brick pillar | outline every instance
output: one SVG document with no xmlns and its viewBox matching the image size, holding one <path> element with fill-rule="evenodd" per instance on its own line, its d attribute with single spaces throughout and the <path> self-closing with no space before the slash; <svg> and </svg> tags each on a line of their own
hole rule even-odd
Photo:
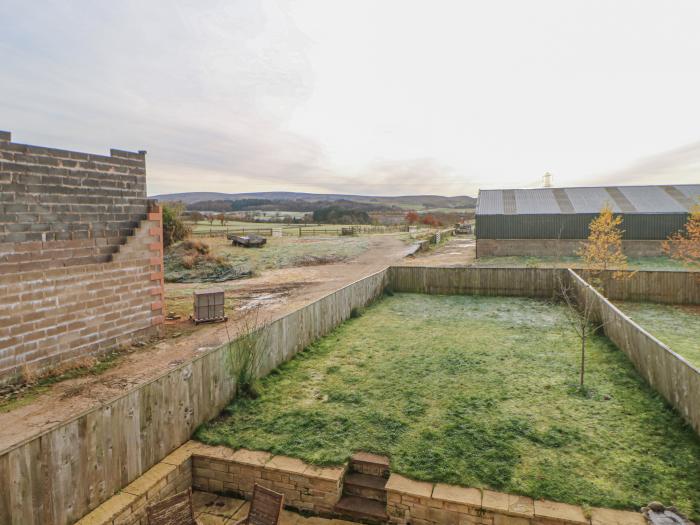
<svg viewBox="0 0 700 525">
<path fill-rule="evenodd" d="M 151 308 L 153 315 L 151 325 L 162 327 L 164 322 L 165 308 L 164 290 L 163 235 L 162 209 L 160 205 L 153 203 L 149 203 L 148 221 L 157 222 L 157 226 L 151 226 L 148 232 L 150 236 L 159 239 L 149 245 L 149 250 L 151 254 L 150 264 L 156 268 L 151 274 L 150 278 L 154 286 L 151 290 L 152 299 Z"/>
</svg>

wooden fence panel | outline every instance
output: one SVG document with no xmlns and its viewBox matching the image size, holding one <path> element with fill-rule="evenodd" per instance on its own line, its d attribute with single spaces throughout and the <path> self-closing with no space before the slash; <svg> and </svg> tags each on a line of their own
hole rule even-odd
<svg viewBox="0 0 700 525">
<path fill-rule="evenodd" d="M 511 296 L 552 297 L 559 291 L 559 279 L 566 274 L 566 269 L 538 268 L 444 268 L 409 266 L 395 266 L 390 268 L 390 281 L 394 291 L 437 294 L 477 294 Z M 650 271 L 639 271 L 624 279 L 615 278 L 615 272 L 604 272 L 602 276 L 603 286 L 609 299 L 672 304 L 700 304 L 700 272 Z"/>
<path fill-rule="evenodd" d="M 557 276 L 562 275 L 565 270 L 526 268 L 446 268 L 403 266 L 390 267 L 389 278 L 390 285 L 395 292 L 404 292 L 438 294 L 465 294 L 503 296 L 552 297 L 557 289 Z"/>
<path fill-rule="evenodd" d="M 73 523 L 113 495 L 190 438 L 197 426 L 217 416 L 233 397 L 236 387 L 229 373 L 227 349 L 221 346 L 189 361 L 103 405 L 90 410 L 41 434 L 0 452 L 0 522 L 4 525 L 44 525 Z M 336 291 L 298 310 L 270 322 L 263 327 L 266 350 L 263 372 L 267 373 L 318 338 L 328 333 L 349 317 L 352 308 L 366 306 L 382 294 L 387 278 L 387 270 L 383 270 Z"/>
<path fill-rule="evenodd" d="M 629 318 L 574 271 L 568 270 L 571 283 L 580 301 L 585 301 L 585 294 L 594 306 L 593 313 L 596 319 L 602 323 L 604 332 L 628 357 L 643 378 L 669 402 L 700 435 L 700 371 Z"/>
<path fill-rule="evenodd" d="M 700 304 L 700 272 L 666 271 L 636 271 L 624 279 L 616 278 L 615 272 L 605 272 L 602 276 L 602 285 L 608 299 L 641 302 L 651 302 L 669 304 Z M 576 270 L 585 280 L 589 280 L 589 273 L 585 271 Z"/>
</svg>

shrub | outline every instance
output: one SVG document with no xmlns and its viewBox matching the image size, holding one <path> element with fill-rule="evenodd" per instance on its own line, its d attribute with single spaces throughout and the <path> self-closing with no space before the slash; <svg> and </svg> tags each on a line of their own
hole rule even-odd
<svg viewBox="0 0 700 525">
<path fill-rule="evenodd" d="M 163 241 L 165 248 L 176 242 L 183 240 L 191 233 L 191 229 L 184 223 L 182 216 L 184 209 L 184 204 L 178 202 L 174 203 L 162 203 L 163 215 Z"/>
<path fill-rule="evenodd" d="M 196 252 L 196 254 L 205 255 L 210 253 L 210 249 L 209 245 L 204 242 L 200 240 L 187 240 L 182 243 L 182 247 L 185 252 Z"/>
<path fill-rule="evenodd" d="M 249 313 L 243 320 L 242 333 L 233 341 L 229 341 L 228 351 L 229 370 L 232 378 L 235 382 L 236 395 L 252 398 L 258 397 L 258 381 L 265 344 L 265 332 L 258 316 L 258 310 Z"/>
</svg>

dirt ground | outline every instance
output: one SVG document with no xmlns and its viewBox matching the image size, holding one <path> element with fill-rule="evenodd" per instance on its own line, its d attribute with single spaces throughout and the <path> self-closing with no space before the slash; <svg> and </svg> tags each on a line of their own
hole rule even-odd
<svg viewBox="0 0 700 525">
<path fill-rule="evenodd" d="M 419 253 L 406 259 L 403 264 L 421 266 L 457 267 L 471 266 L 475 261 L 475 238 L 472 236 L 458 235 L 449 238 L 448 240 L 439 246 L 427 252 Z"/>
<path fill-rule="evenodd" d="M 356 258 L 344 263 L 297 267 L 265 271 L 258 277 L 215 284 L 225 289 L 230 319 L 228 323 L 194 326 L 185 319 L 167 324 L 165 338 L 132 349 L 122 357 L 117 365 L 98 376 L 87 376 L 56 383 L 30 402 L 0 414 L 0 451 L 121 395 L 127 390 L 156 377 L 201 352 L 222 345 L 227 339 L 227 331 L 233 338 L 240 328 L 240 320 L 246 310 L 259 306 L 259 315 L 266 320 L 279 317 L 319 298 L 343 286 L 399 261 L 413 248 L 393 235 L 372 235 L 369 249 Z M 212 285 L 167 284 L 166 296 L 176 300 L 191 297 L 193 287 Z"/>
</svg>

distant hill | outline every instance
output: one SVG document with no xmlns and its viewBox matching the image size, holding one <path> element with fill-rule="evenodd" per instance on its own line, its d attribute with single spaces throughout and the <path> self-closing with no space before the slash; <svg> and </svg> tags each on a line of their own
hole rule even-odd
<svg viewBox="0 0 700 525">
<path fill-rule="evenodd" d="M 260 192 L 238 193 L 200 192 L 187 192 L 157 195 L 150 197 L 161 201 L 181 201 L 187 204 L 191 204 L 202 201 L 254 199 L 287 200 L 307 201 L 312 202 L 342 200 L 391 206 L 397 206 L 405 209 L 442 208 L 455 208 L 460 209 L 476 207 L 476 198 L 468 196 L 462 196 L 448 197 L 436 195 L 388 196 L 373 196 L 334 194 L 326 194 L 287 192 Z"/>
</svg>

